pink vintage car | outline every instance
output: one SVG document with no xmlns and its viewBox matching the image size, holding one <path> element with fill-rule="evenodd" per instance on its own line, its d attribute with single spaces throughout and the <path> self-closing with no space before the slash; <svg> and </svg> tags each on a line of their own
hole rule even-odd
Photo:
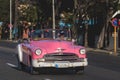
<svg viewBox="0 0 120 80">
<path fill-rule="evenodd" d="M 35 70 L 36 71 L 41 68 L 61 68 L 74 70 L 75 72 L 84 71 L 84 67 L 88 65 L 87 59 L 86 56 L 86 51 L 85 47 L 80 46 L 73 44 L 75 43 L 69 40 L 63 40 L 47 38 L 40 38 L 38 39 L 37 37 L 38 40 L 35 39 L 35 40 L 32 39 L 28 41 L 29 40 L 26 40 L 22 43 L 18 44 L 17 49 L 18 47 L 18 56 L 17 54 L 18 62 L 18 68 L 21 69 L 25 66 L 27 66 L 28 67 L 31 74 L 33 74 Z"/>
</svg>

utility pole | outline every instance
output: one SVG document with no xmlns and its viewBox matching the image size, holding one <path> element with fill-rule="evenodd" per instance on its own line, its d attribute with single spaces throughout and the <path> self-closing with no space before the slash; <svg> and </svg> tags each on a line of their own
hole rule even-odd
<svg viewBox="0 0 120 80">
<path fill-rule="evenodd" d="M 15 0 L 15 17 L 14 26 L 17 27 L 17 23 L 18 15 L 18 8 L 17 10 L 18 4 L 18 0 Z"/>
<path fill-rule="evenodd" d="M 9 33 L 10 31 L 9 39 L 12 40 L 12 0 L 10 0 L 10 25 L 9 26 L 10 30 Z"/>
<path fill-rule="evenodd" d="M 18 2 L 19 4 L 18 0 L 15 0 L 15 14 L 14 23 L 14 27 L 17 28 L 19 27 L 17 27 L 18 15 L 18 11 L 17 6 L 18 8 Z M 16 40 L 16 36 L 14 36 L 15 38 Z"/>
<path fill-rule="evenodd" d="M 55 39 L 55 8 L 54 4 L 55 4 L 54 0 L 52 0 L 52 4 L 53 16 L 53 39 Z"/>
</svg>

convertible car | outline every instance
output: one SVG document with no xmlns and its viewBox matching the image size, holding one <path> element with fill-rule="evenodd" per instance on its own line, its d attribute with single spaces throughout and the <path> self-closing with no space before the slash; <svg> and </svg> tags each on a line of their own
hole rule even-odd
<svg viewBox="0 0 120 80">
<path fill-rule="evenodd" d="M 51 31 L 49 30 L 45 30 L 41 31 L 36 31 L 32 32 L 31 36 L 32 38 L 28 40 L 23 40 L 23 42 L 18 44 L 17 46 L 18 52 L 17 57 L 18 63 L 18 67 L 20 70 L 24 68 L 22 67 L 26 67 L 25 66 L 29 68 L 29 72 L 32 74 L 34 74 L 35 71 L 40 71 L 41 67 L 42 69 L 47 68 L 66 69 L 70 69 L 75 71 L 77 73 L 81 71 L 85 72 L 84 71 L 84 67 L 88 65 L 88 63 L 86 55 L 86 51 L 85 47 L 77 45 L 76 45 L 74 41 L 72 41 L 69 39 L 64 40 L 52 39 L 50 35 L 52 35 Z M 66 36 L 64 37 L 69 38 L 67 31 L 65 31 Z M 59 33 L 59 31 L 56 31 L 56 33 Z M 43 33 L 44 31 L 44 35 Z M 34 36 L 34 40 L 33 38 Z"/>
</svg>

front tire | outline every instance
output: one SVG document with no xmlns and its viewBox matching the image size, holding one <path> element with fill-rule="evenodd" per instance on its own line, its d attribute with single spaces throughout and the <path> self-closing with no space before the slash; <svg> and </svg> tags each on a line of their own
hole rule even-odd
<svg viewBox="0 0 120 80">
<path fill-rule="evenodd" d="M 31 73 L 33 76 L 34 72 L 33 67 L 31 65 L 29 68 L 30 75 Z"/>
<path fill-rule="evenodd" d="M 16 55 L 17 59 L 17 66 L 18 70 L 23 70 L 23 65 L 20 61 L 18 55 L 19 54 Z"/>
<path fill-rule="evenodd" d="M 37 74 L 32 64 L 32 59 L 30 57 L 30 61 L 29 72 L 32 76 L 33 75 Z"/>
</svg>

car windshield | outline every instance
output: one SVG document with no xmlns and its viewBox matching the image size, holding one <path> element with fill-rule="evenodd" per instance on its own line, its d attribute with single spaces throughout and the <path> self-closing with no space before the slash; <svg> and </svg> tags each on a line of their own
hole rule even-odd
<svg viewBox="0 0 120 80">
<path fill-rule="evenodd" d="M 67 30 L 59 30 L 55 29 L 57 30 L 49 29 L 44 29 L 40 30 L 35 30 L 31 31 L 30 37 L 32 37 L 30 38 L 34 40 L 37 39 L 35 40 L 39 39 L 38 40 L 42 38 L 49 38 L 53 39 L 53 31 L 55 31 L 55 39 L 58 38 L 61 32 L 64 32 L 64 37 L 65 37 L 69 39 L 71 38 L 71 32 L 70 31 L 66 29 Z"/>
</svg>

